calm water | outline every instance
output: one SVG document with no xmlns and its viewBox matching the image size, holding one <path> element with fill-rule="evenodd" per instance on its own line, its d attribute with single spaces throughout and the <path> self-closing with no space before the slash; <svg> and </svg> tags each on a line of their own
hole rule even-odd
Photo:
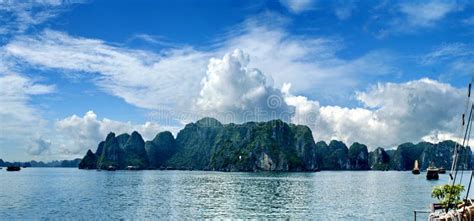
<svg viewBox="0 0 474 221">
<path fill-rule="evenodd" d="M 413 216 L 413 209 L 426 209 L 431 200 L 430 195 L 432 186 L 446 183 L 447 175 L 442 175 L 439 181 L 426 181 L 423 173 L 417 177 L 408 172 L 379 172 L 373 171 L 353 172 L 287 173 L 232 173 L 189 171 L 90 171 L 60 168 L 28 168 L 18 172 L 6 172 L 4 167 L 0 172 L 0 220 L 21 219 L 61 219 L 65 218 L 86 219 L 147 219 L 170 218 L 178 219 L 189 218 L 309 218 L 325 220 L 410 220 Z M 468 181 L 467 173 L 464 180 Z"/>
</svg>

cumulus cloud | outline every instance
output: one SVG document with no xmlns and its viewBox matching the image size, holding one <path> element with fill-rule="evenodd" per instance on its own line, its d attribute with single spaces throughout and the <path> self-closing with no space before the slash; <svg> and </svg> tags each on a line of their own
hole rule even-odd
<svg viewBox="0 0 474 221">
<path fill-rule="evenodd" d="M 309 100 L 301 96 L 294 96 L 286 92 L 285 102 L 296 107 L 296 114 L 292 117 L 295 123 L 308 124 L 312 129 L 316 140 L 324 140 L 339 139 L 348 143 L 357 142 L 365 143 L 372 149 L 379 146 L 388 147 L 394 146 L 404 142 L 426 140 L 434 141 L 449 137 L 454 138 L 462 111 L 464 91 L 434 80 L 426 79 L 421 79 L 404 83 L 381 83 L 366 91 L 357 93 L 357 99 L 362 103 L 363 107 L 351 108 L 336 106 L 320 106 L 318 102 Z M 287 87 L 285 91 L 290 91 Z"/>
<path fill-rule="evenodd" d="M 51 142 L 50 140 L 46 140 L 41 137 L 39 137 L 33 140 L 32 141 L 28 147 L 27 152 L 29 154 L 35 156 L 41 155 L 45 153 L 50 153 Z"/>
<path fill-rule="evenodd" d="M 60 136 L 58 143 L 62 152 L 69 154 L 82 154 L 88 149 L 95 149 L 100 141 L 105 139 L 106 135 L 110 132 L 114 132 L 117 136 L 122 133 L 130 133 L 133 131 L 139 132 L 145 140 L 152 140 L 157 133 L 166 129 L 155 123 L 150 122 L 146 122 L 143 124 L 134 124 L 130 122 L 124 122 L 111 120 L 106 118 L 98 119 L 96 114 L 92 111 L 88 111 L 83 117 L 73 115 L 57 121 L 55 125 L 56 129 Z"/>
<path fill-rule="evenodd" d="M 221 57 L 238 47 L 250 55 L 250 66 L 259 68 L 266 76 L 268 81 L 274 81 L 275 87 L 280 87 L 286 82 L 291 82 L 296 93 L 315 93 L 315 96 L 331 99 L 335 96 L 340 96 L 342 100 L 350 92 L 349 88 L 357 88 L 365 86 L 370 79 L 377 76 L 390 74 L 394 72 L 391 53 L 384 51 L 373 51 L 353 59 L 341 59 L 336 54 L 343 48 L 337 39 L 318 38 L 307 38 L 303 36 L 292 36 L 279 25 L 270 25 L 260 20 L 248 20 L 239 29 L 240 33 L 230 33 L 227 38 L 221 39 L 211 50 L 199 50 L 188 47 L 182 47 L 163 50 L 158 53 L 141 50 L 136 50 L 116 46 L 100 40 L 76 37 L 57 31 L 47 30 L 35 36 L 26 36 L 18 37 L 2 48 L 10 58 L 34 67 L 58 69 L 63 73 L 73 72 L 92 77 L 97 85 L 105 91 L 115 96 L 122 98 L 128 103 L 135 106 L 154 110 L 167 108 L 176 110 L 187 111 L 195 97 L 189 95 L 198 95 L 201 89 L 200 81 L 206 74 L 206 67 L 211 57 Z M 314 87 L 321 88 L 315 92 Z"/>
<path fill-rule="evenodd" d="M 232 118 L 227 120 L 237 122 L 255 120 L 259 121 L 266 120 L 270 118 L 283 118 L 290 115 L 292 111 L 283 101 L 282 93 L 268 84 L 265 75 L 258 69 L 248 67 L 249 59 L 249 55 L 238 49 L 231 53 L 225 54 L 222 59 L 211 59 L 209 63 L 206 77 L 202 81 L 202 88 L 197 99 L 196 104 L 203 112 L 210 114 L 224 115 L 224 118 Z"/>
<path fill-rule="evenodd" d="M 219 54 L 227 53 L 238 47 L 250 55 L 250 66 L 256 67 L 271 79 L 274 79 L 274 87 L 280 87 L 285 83 L 290 82 L 293 87 L 294 93 L 312 94 L 321 99 L 342 100 L 352 93 L 354 88 L 366 87 L 369 80 L 375 77 L 392 74 L 397 71 L 394 65 L 395 57 L 388 51 L 381 50 L 369 52 L 353 59 L 342 59 L 336 54 L 344 49 L 344 45 L 339 39 L 327 38 L 307 38 L 303 36 L 294 36 L 283 30 L 281 26 L 273 27 L 264 24 L 260 21 L 251 20 L 238 30 L 243 30 L 244 34 L 233 35 L 224 42 Z"/>
</svg>

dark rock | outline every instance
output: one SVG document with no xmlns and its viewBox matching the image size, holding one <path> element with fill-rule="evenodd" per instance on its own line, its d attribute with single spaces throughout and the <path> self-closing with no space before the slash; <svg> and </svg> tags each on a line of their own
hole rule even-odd
<svg viewBox="0 0 474 221">
<path fill-rule="evenodd" d="M 188 124 L 179 132 L 175 140 L 171 132 L 161 132 L 151 141 L 145 142 L 139 133 L 134 132 L 130 135 L 122 134 L 116 137 L 114 133 L 109 133 L 104 141 L 100 142 L 94 155 L 90 149 L 79 164 L 79 168 L 95 168 L 99 163 L 102 169 L 112 165 L 119 169 L 124 169 L 128 166 L 142 169 L 149 168 L 195 170 L 240 171 L 307 171 L 330 170 L 386 170 L 390 169 L 401 170 L 412 170 L 415 159 L 419 161 L 423 170 L 431 163 L 439 167 L 449 168 L 451 163 L 451 156 L 455 143 L 451 141 L 445 141 L 438 144 L 423 142 L 417 144 L 405 143 L 398 146 L 396 150 L 385 150 L 380 147 L 369 153 L 366 146 L 356 142 L 349 148 L 341 141 L 332 140 L 328 146 L 323 140 L 315 144 L 312 133 L 308 127 L 300 125 L 288 124 L 280 120 L 274 120 L 266 122 L 250 122 L 242 124 L 223 124 L 213 118 L 204 118 L 196 122 Z M 473 160 L 470 148 L 462 148 L 460 168 L 472 168 Z M 75 162 L 53 161 L 54 165 L 69 166 Z"/>
<path fill-rule="evenodd" d="M 433 144 L 425 142 L 422 142 L 416 145 L 423 146 L 424 150 L 421 156 L 421 169 L 424 170 L 431 165 L 437 167 L 443 167 L 446 169 L 450 169 L 452 165 L 452 158 L 454 150 L 456 143 L 452 141 L 444 141 L 437 144 Z M 469 148 L 460 147 L 459 160 L 459 169 L 467 169 L 471 168 L 471 164 L 472 152 Z"/>
<path fill-rule="evenodd" d="M 120 148 L 123 149 L 125 149 L 125 145 L 126 145 L 130 137 L 130 135 L 126 133 L 122 134 L 121 134 L 116 137 L 118 143 Z"/>
<path fill-rule="evenodd" d="M 176 151 L 176 144 L 175 140 L 173 136 L 170 132 L 166 131 L 165 132 L 161 132 L 151 141 L 145 141 L 145 149 L 148 156 L 148 160 L 151 168 L 164 168 L 165 163 Z"/>
<path fill-rule="evenodd" d="M 350 168 L 352 170 L 369 170 L 369 162 L 368 164 L 369 159 L 367 146 L 356 142 L 350 146 L 348 155 Z"/>
<path fill-rule="evenodd" d="M 421 155 L 424 149 L 424 145 L 416 145 L 412 143 L 405 143 L 400 145 L 399 145 L 393 155 L 391 165 L 392 163 L 392 169 L 399 170 L 411 170 L 413 169 L 415 160 L 417 160 L 421 163 Z"/>
<path fill-rule="evenodd" d="M 340 141 L 332 140 L 329 145 L 327 150 L 326 155 L 323 156 L 323 170 L 346 170 L 350 169 L 349 161 L 348 156 L 348 149 L 346 145 L 342 142 Z"/>
<path fill-rule="evenodd" d="M 391 169 L 390 168 L 390 157 L 384 149 L 380 147 L 379 147 L 374 150 L 374 151 L 369 153 L 369 163 L 370 169 L 375 170 L 383 170 L 383 171 Z"/>
<path fill-rule="evenodd" d="M 89 149 L 84 157 L 78 165 L 79 169 L 96 169 L 97 167 L 97 156 Z"/>
<path fill-rule="evenodd" d="M 123 162 L 125 162 L 118 167 L 121 168 L 129 166 L 133 166 L 138 168 L 139 169 L 147 169 L 149 166 L 148 156 L 144 147 L 145 143 L 142 137 L 138 132 L 134 131 L 129 138 L 123 148 L 124 152 L 124 156 L 123 154 L 124 159 Z M 119 139 L 116 140 L 118 141 L 120 147 L 120 144 Z"/>
<path fill-rule="evenodd" d="M 101 165 L 101 170 L 110 166 L 114 166 L 116 168 L 123 169 L 125 168 L 124 159 L 124 151 L 119 145 L 118 141 L 115 136 L 116 135 L 112 132 L 107 135 L 107 136 L 104 144 L 102 153 L 99 158 L 98 160 L 100 165 Z"/>
</svg>

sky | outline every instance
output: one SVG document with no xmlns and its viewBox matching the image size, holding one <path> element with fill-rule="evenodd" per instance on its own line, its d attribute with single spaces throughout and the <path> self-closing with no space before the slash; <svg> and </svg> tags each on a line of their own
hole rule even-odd
<svg viewBox="0 0 474 221">
<path fill-rule="evenodd" d="M 365 143 L 371 151 L 377 147 L 392 148 L 404 142 L 438 141 L 459 138 L 460 115 L 464 110 L 468 83 L 474 74 L 474 3 L 470 1 L 383 1 L 255 0 L 248 1 L 210 0 L 145 1 L 59 0 L 24 1 L 0 0 L 0 158 L 11 161 L 71 159 L 83 156 L 89 148 L 95 151 L 99 141 L 112 131 L 117 134 L 138 131 L 147 140 L 151 140 L 158 132 L 168 130 L 175 135 L 186 125 L 208 115 L 225 123 L 282 119 L 289 123 L 304 124 L 311 128 L 315 141 L 338 139 L 349 145 L 355 142 Z"/>
</svg>

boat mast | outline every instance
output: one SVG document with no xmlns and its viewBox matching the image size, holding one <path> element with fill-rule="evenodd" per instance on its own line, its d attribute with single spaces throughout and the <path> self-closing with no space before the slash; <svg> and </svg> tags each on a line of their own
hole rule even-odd
<svg viewBox="0 0 474 221">
<path fill-rule="evenodd" d="M 471 124 L 474 105 L 471 105 L 471 108 L 469 112 L 469 117 L 466 125 L 465 117 L 468 111 L 469 105 L 470 103 L 471 89 L 474 77 L 472 77 L 468 87 L 468 91 L 467 96 L 468 94 L 465 104 L 465 109 L 463 113 L 461 118 L 460 137 L 463 136 L 463 141 L 461 142 L 456 142 L 453 154 L 453 159 L 450 174 L 449 173 L 450 179 L 450 184 L 453 185 L 455 184 L 457 176 L 459 161 L 459 151 L 466 147 L 465 146 L 466 138 L 469 133 L 469 137 L 470 135 L 470 128 Z M 459 144 L 462 143 L 462 145 Z"/>
</svg>

